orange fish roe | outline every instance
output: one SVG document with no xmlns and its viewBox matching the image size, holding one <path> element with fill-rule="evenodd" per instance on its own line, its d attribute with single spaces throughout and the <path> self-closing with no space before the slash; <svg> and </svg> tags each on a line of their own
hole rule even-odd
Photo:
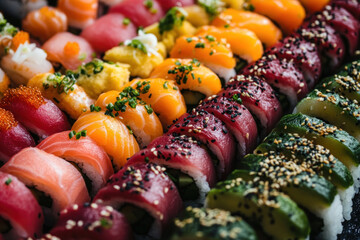
<svg viewBox="0 0 360 240">
<path fill-rule="evenodd" d="M 0 131 L 6 131 L 12 128 L 17 126 L 18 123 L 11 112 L 6 110 L 2 108 L 0 108 Z"/>
<path fill-rule="evenodd" d="M 30 36 L 29 38 L 29 33 L 22 31 L 20 31 L 13 37 L 12 42 L 12 48 L 15 52 L 20 45 L 26 43 L 24 42 L 29 42 Z"/>
<path fill-rule="evenodd" d="M 70 57 L 78 55 L 80 51 L 80 47 L 78 43 L 76 42 L 67 42 L 65 46 L 64 47 L 64 52 L 65 56 Z"/>
<path fill-rule="evenodd" d="M 19 101 L 24 102 L 30 104 L 28 105 L 37 109 L 38 108 L 42 105 L 46 103 L 44 98 L 38 88 L 22 86 L 18 87 L 20 88 L 11 89 L 7 89 L 5 92 L 3 97 L 0 102 L 0 107 L 3 107 L 8 106 L 14 101 Z"/>
</svg>

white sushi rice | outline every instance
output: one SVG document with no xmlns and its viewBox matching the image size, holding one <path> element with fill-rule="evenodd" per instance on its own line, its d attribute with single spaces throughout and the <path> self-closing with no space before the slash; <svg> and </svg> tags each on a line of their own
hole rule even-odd
<svg viewBox="0 0 360 240">
<path fill-rule="evenodd" d="M 318 235 L 317 239 L 328 240 L 337 240 L 337 234 L 341 233 L 343 229 L 342 223 L 344 219 L 343 216 L 343 210 L 339 195 L 336 195 L 333 202 L 332 203 L 329 207 L 320 209 L 313 209 L 313 213 L 320 218 L 323 219 L 324 226 L 321 233 Z"/>
<path fill-rule="evenodd" d="M 209 68 L 214 72 L 221 78 L 224 79 L 226 85 L 228 83 L 230 79 L 236 75 L 235 69 L 233 68 L 229 68 L 231 69 L 222 66 L 211 63 L 206 62 L 206 64 L 204 61 L 204 65 Z"/>
<path fill-rule="evenodd" d="M 358 193 L 360 188 L 360 165 L 358 166 L 353 166 L 349 167 L 349 169 L 353 178 L 354 182 L 354 185 L 355 193 Z"/>
<path fill-rule="evenodd" d="M 189 204 L 191 205 L 202 204 L 205 202 L 206 194 L 210 191 L 210 187 L 207 180 L 206 176 L 205 176 L 200 172 L 194 172 L 192 168 L 190 167 L 189 167 L 182 166 L 177 169 L 181 170 L 184 173 L 190 176 L 194 181 L 199 191 L 199 195 L 198 199 L 195 200 L 190 202 Z"/>
<path fill-rule="evenodd" d="M 354 198 L 355 194 L 355 190 L 353 186 L 343 190 L 338 190 L 338 193 L 340 197 L 343 208 L 343 216 L 345 220 L 350 220 L 351 218 L 352 207 L 353 203 L 352 199 Z"/>
</svg>

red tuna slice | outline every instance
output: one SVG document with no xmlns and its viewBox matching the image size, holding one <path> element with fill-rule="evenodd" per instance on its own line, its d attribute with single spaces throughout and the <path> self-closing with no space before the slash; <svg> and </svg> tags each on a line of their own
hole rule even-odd
<svg viewBox="0 0 360 240">
<path fill-rule="evenodd" d="M 132 23 L 133 23 L 138 27 L 143 26 L 141 27 L 146 27 L 154 23 L 159 21 L 164 15 L 164 13 L 159 3 L 155 0 L 150 1 L 138 0 L 124 0 L 116 5 L 110 8 L 109 13 L 119 13 L 130 19 Z"/>
<path fill-rule="evenodd" d="M 79 239 L 106 240 L 104 239 L 128 240 L 133 239 L 131 228 L 124 215 L 118 212 L 109 206 L 102 206 L 95 203 L 86 203 L 82 205 L 74 205 L 71 207 L 62 211 L 55 227 L 50 232 L 52 235 L 62 239 L 72 240 Z"/>
<path fill-rule="evenodd" d="M 95 202 L 112 206 L 117 209 L 121 209 L 125 204 L 135 206 L 148 212 L 154 220 L 154 221 L 147 235 L 156 239 L 159 239 L 162 233 L 174 217 L 179 213 L 182 208 L 182 201 L 176 187 L 169 177 L 165 174 L 165 168 L 153 163 L 144 164 L 146 163 L 127 166 L 111 177 L 106 186 L 99 191 L 94 200 Z M 132 226 L 134 232 L 140 232 L 144 230 L 143 227 L 131 222 L 132 219 L 130 219 L 132 212 L 128 211 L 125 215 Z"/>
<path fill-rule="evenodd" d="M 357 19 L 360 19 L 360 2 L 357 0 L 332 0 L 331 4 L 332 3 L 347 10 L 348 11 Z"/>
<path fill-rule="evenodd" d="M 281 105 L 274 92 L 270 85 L 256 76 L 249 76 L 239 75 L 229 81 L 225 88 L 217 95 L 233 98 L 234 100 L 241 99 L 245 107 L 260 121 L 261 125 L 264 130 L 261 135 L 261 137 L 265 137 L 275 126 L 282 116 L 283 114 Z"/>
<path fill-rule="evenodd" d="M 106 51 L 116 46 L 120 43 L 125 41 L 125 40 L 134 38 L 137 35 L 136 30 L 136 26 L 132 22 L 128 23 L 124 22 L 125 17 L 121 14 L 112 13 L 114 14 L 108 14 L 99 18 L 95 22 L 88 26 L 82 31 L 81 36 L 87 40 L 96 51 L 101 53 Z"/>
<path fill-rule="evenodd" d="M 269 54 L 274 54 L 280 59 L 284 58 L 288 60 L 293 60 L 297 66 L 301 69 L 305 78 L 309 89 L 313 89 L 313 88 L 320 78 L 322 69 L 321 63 L 321 59 L 317 48 L 315 44 L 307 41 L 297 34 L 292 35 L 287 37 L 273 47 L 269 52 Z"/>
<path fill-rule="evenodd" d="M 48 55 L 47 58 L 50 61 L 62 64 L 66 69 L 75 70 L 84 63 L 90 62 L 93 58 L 94 50 L 88 41 L 81 37 L 68 32 L 62 32 L 58 33 L 52 37 L 43 44 L 42 49 L 45 50 Z"/>
<path fill-rule="evenodd" d="M 345 45 L 340 35 L 329 25 L 322 21 L 315 19 L 309 19 L 312 21 L 306 21 L 303 25 L 297 32 L 306 40 L 312 43 L 316 44 L 322 57 L 323 71 L 327 74 L 332 71 L 341 65 L 344 59 L 346 50 Z"/>
<path fill-rule="evenodd" d="M 170 8 L 175 7 L 183 7 L 196 4 L 194 0 L 157 0 L 160 4 L 162 8 L 165 12 L 169 10 Z"/>
<path fill-rule="evenodd" d="M 42 209 L 29 189 L 20 181 L 14 176 L 0 171 L 0 222 L 3 218 L 11 224 L 12 228 L 8 233 L 3 233 L 4 239 L 24 239 L 29 237 L 34 238 L 41 237 L 42 227 L 44 220 Z"/>
<path fill-rule="evenodd" d="M 235 154 L 236 146 L 235 140 L 224 123 L 213 115 L 204 110 L 200 110 L 195 113 L 188 114 L 188 113 L 185 114 L 170 127 L 167 134 L 179 133 L 180 135 L 184 135 L 195 138 L 198 141 L 206 145 L 212 152 L 216 157 L 219 162 L 215 167 L 217 170 L 217 175 L 219 179 L 225 178 L 230 172 L 233 168 L 233 162 Z"/>
<path fill-rule="evenodd" d="M 245 68 L 242 74 L 246 75 L 250 75 L 259 77 L 268 83 L 276 90 L 287 97 L 290 106 L 287 108 L 283 107 L 284 112 L 291 110 L 295 107 L 298 101 L 305 97 L 308 92 L 308 88 L 305 80 L 303 75 L 301 71 L 296 65 L 293 60 L 281 59 L 281 60 L 276 57 L 276 55 L 265 55 L 261 59 Z"/>
<path fill-rule="evenodd" d="M 354 17 L 345 9 L 335 5 L 327 5 L 324 10 L 314 15 L 313 16 L 310 21 L 316 21 L 316 20 L 325 22 L 335 29 L 337 33 L 339 33 L 347 43 L 348 51 L 350 55 L 353 55 L 356 51 L 359 39 L 359 20 Z"/>
<path fill-rule="evenodd" d="M 46 99 L 42 96 L 39 89 L 31 87 L 20 86 L 19 88 L 13 89 L 9 89 L 5 92 L 3 97 L 0 102 L 0 107 L 12 112 L 16 119 L 26 127 L 30 131 L 38 135 L 41 140 L 52 134 L 70 129 L 70 125 L 65 115 L 53 102 Z"/>
<path fill-rule="evenodd" d="M 222 96 L 212 96 L 202 101 L 198 107 L 191 112 L 196 114 L 196 111 L 203 110 L 213 114 L 222 121 L 224 122 L 227 127 L 235 137 L 237 141 L 238 145 L 238 153 L 236 157 L 236 163 L 247 153 L 253 150 L 257 142 L 258 134 L 257 126 L 255 121 L 251 114 L 246 107 L 242 105 L 240 101 L 236 101 L 231 98 Z"/>
<path fill-rule="evenodd" d="M 0 166 L 1 162 L 5 163 L 14 155 L 22 149 L 28 147 L 35 146 L 34 140 L 30 134 L 23 126 L 23 125 L 16 121 L 12 113 L 4 109 L 0 108 Z"/>
<path fill-rule="evenodd" d="M 181 181 L 178 185 L 178 189 L 184 201 L 189 201 L 201 203 L 205 200 L 206 193 L 215 185 L 216 180 L 216 176 L 213 162 L 209 153 L 200 146 L 200 143 L 193 139 L 184 135 L 179 136 L 175 133 L 159 137 L 152 141 L 150 145 L 145 149 L 137 153 L 130 158 L 127 164 L 129 166 L 136 163 L 152 162 L 158 164 L 167 168 L 167 173 L 172 176 L 171 172 L 175 170 L 179 171 L 193 179 L 198 191 L 195 194 L 188 197 L 189 192 L 185 192 L 187 188 L 180 187 Z"/>
</svg>

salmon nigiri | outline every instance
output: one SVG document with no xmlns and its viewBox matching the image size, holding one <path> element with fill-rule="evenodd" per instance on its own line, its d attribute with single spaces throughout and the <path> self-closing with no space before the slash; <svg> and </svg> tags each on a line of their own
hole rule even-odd
<svg viewBox="0 0 360 240">
<path fill-rule="evenodd" d="M 119 170 L 127 161 L 127 158 L 131 157 L 135 153 L 139 151 L 139 147 L 134 136 L 131 133 L 127 126 L 120 121 L 110 116 L 106 115 L 104 111 L 97 112 L 96 111 L 87 113 L 79 117 L 77 121 L 74 124 L 72 128 L 75 132 L 87 131 L 87 136 L 91 137 L 98 145 L 103 147 L 107 153 L 112 159 L 115 170 Z"/>
<path fill-rule="evenodd" d="M 98 0 L 59 0 L 58 3 L 58 8 L 66 14 L 68 18 L 69 25 L 72 27 L 79 28 L 81 29 L 89 25 L 96 19 L 98 7 Z"/>
<path fill-rule="evenodd" d="M 180 116 L 186 112 L 186 107 L 184 99 L 179 89 L 175 84 L 174 80 L 167 80 L 159 78 L 152 79 L 134 80 L 123 87 L 123 91 L 127 92 L 138 97 L 146 103 L 150 105 L 149 112 L 154 111 L 158 115 L 161 122 L 164 128 L 173 123 L 173 121 L 180 117 Z"/>
<path fill-rule="evenodd" d="M 151 141 L 157 137 L 161 136 L 163 133 L 163 128 L 160 121 L 158 117 L 154 112 L 150 111 L 149 105 L 143 104 L 141 100 L 134 98 L 127 92 L 110 91 L 100 95 L 95 104 L 95 108 L 99 107 L 108 111 L 106 112 L 112 113 L 129 128 L 130 128 L 134 135 L 140 146 L 143 147 L 147 146 Z"/>
<path fill-rule="evenodd" d="M 282 37 L 282 33 L 279 28 L 266 17 L 259 14 L 247 11 L 243 11 L 232 9 L 227 9 L 221 13 L 212 21 L 212 25 L 219 27 L 232 27 L 245 28 L 254 32 L 257 36 L 266 46 L 266 47 L 270 47 L 277 43 Z"/>
<path fill-rule="evenodd" d="M 22 26 L 24 30 L 29 32 L 32 36 L 37 37 L 40 41 L 44 42 L 48 39 L 54 35 L 59 32 L 63 32 L 67 30 L 67 16 L 62 12 L 56 8 L 46 6 L 40 9 L 30 12 L 22 22 Z"/>
<path fill-rule="evenodd" d="M 214 37 L 208 36 L 203 37 L 199 36 L 189 37 L 184 36 L 177 39 L 175 45 L 170 53 L 170 58 L 185 58 L 190 59 L 195 58 L 208 67 L 216 73 L 227 82 L 227 81 L 236 74 L 234 68 L 236 63 L 229 45 L 226 41 L 217 41 Z"/>
<path fill-rule="evenodd" d="M 87 41 L 83 38 L 75 35 L 68 32 L 61 32 L 63 33 L 58 33 L 44 43 L 42 47 L 48 54 L 48 60 L 56 63 L 60 63 L 67 69 L 74 70 L 78 68 L 82 63 L 90 62 L 92 60 L 92 56 L 95 51 Z"/>
<path fill-rule="evenodd" d="M 250 0 L 245 2 L 245 7 L 248 6 L 253 8 L 255 12 L 264 15 L 268 17 L 277 23 L 281 28 L 285 34 L 289 34 L 293 32 L 299 28 L 302 23 L 304 19 L 306 14 L 304 9 L 302 5 L 300 4 L 298 0 Z M 316 0 L 311 2 L 317 2 Z"/>
<path fill-rule="evenodd" d="M 85 202 L 90 200 L 83 177 L 77 169 L 71 164 L 60 158 L 36 148 L 25 148 L 9 160 L 0 170 L 15 176 L 33 190 L 41 205 L 46 208 L 50 208 L 52 217 L 55 218 L 59 212 L 73 204 L 82 204 Z M 46 213 L 44 213 L 46 218 Z"/>
<path fill-rule="evenodd" d="M 169 58 L 155 68 L 151 74 L 149 78 L 162 78 L 168 80 L 175 80 L 177 84 L 181 90 L 187 104 L 197 104 L 199 99 L 195 99 L 198 94 L 201 99 L 218 93 L 221 89 L 221 82 L 217 75 L 208 68 L 200 64 L 200 62 L 195 59 L 179 59 Z"/>
</svg>

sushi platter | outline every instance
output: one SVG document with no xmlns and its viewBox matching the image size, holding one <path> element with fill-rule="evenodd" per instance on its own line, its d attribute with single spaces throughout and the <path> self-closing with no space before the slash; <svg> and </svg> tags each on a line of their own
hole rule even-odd
<svg viewBox="0 0 360 240">
<path fill-rule="evenodd" d="M 222 239 L 254 240 L 258 239 L 291 240 L 319 239 L 324 240 L 360 239 L 360 0 L 41 0 L 0 0 L 0 240 L 58 240 L 89 239 L 148 240 Z"/>
</svg>

